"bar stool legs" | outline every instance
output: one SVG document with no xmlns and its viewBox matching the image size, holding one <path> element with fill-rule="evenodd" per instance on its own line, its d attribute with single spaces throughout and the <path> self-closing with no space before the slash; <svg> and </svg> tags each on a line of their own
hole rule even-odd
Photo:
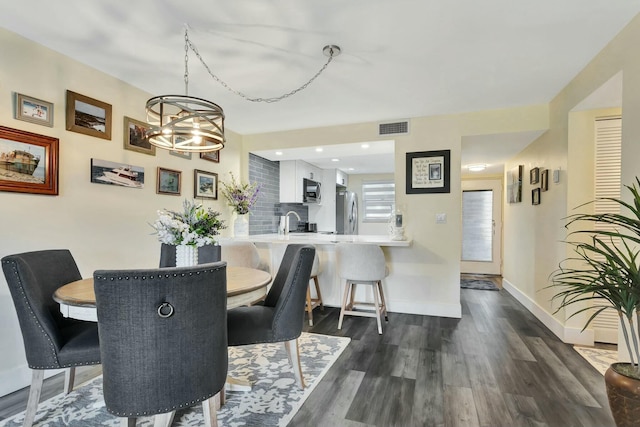
<svg viewBox="0 0 640 427">
<path fill-rule="evenodd" d="M 338 325 L 338 331 L 342 326 L 344 315 L 350 315 L 366 317 L 375 317 L 377 322 L 378 333 L 382 335 L 382 326 L 381 317 L 384 315 L 386 322 L 388 319 L 386 305 L 383 291 L 381 281 L 355 281 L 347 279 L 346 281 Z M 355 294 L 355 284 L 371 285 L 373 291 L 374 303 L 357 302 L 354 298 Z M 373 311 L 369 310 L 355 310 L 354 307 L 356 304 L 363 306 L 373 306 Z"/>
<path fill-rule="evenodd" d="M 306 310 L 308 314 L 309 326 L 313 326 L 313 309 L 319 306 L 322 311 L 324 308 L 317 275 L 310 277 L 310 280 L 313 280 L 315 286 L 315 290 L 317 298 L 312 298 L 310 289 L 312 285 L 307 286 L 306 305 Z"/>
</svg>

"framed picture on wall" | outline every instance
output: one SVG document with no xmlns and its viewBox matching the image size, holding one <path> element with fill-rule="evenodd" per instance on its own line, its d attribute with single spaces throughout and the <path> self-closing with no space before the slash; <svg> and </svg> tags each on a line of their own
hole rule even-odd
<svg viewBox="0 0 640 427">
<path fill-rule="evenodd" d="M 220 161 L 220 150 L 216 150 L 216 151 L 200 153 L 200 158 L 203 159 L 217 163 L 221 162 Z"/>
<path fill-rule="evenodd" d="M 144 186 L 144 179 L 145 175 L 143 167 L 92 158 L 91 161 L 91 182 L 94 183 L 119 186 L 142 189 Z"/>
<path fill-rule="evenodd" d="M 536 188 L 532 190 L 532 205 L 539 205 L 541 201 L 540 196 L 540 188 Z"/>
<path fill-rule="evenodd" d="M 541 181 L 540 179 L 541 185 L 540 190 L 544 192 L 548 190 L 549 171 L 548 169 L 544 169 L 541 173 Z"/>
<path fill-rule="evenodd" d="M 156 147 L 149 142 L 145 135 L 146 132 L 149 128 L 148 124 L 125 116 L 124 119 L 124 149 L 155 156 L 156 152 Z"/>
<path fill-rule="evenodd" d="M 194 172 L 194 198 L 198 198 L 198 197 L 217 200 L 218 190 L 218 174 L 210 172 L 195 169 Z"/>
<path fill-rule="evenodd" d="M 190 160 L 192 157 L 192 153 L 190 152 L 182 151 L 170 150 L 169 153 L 171 155 L 185 159 Z"/>
<path fill-rule="evenodd" d="M 157 170 L 157 184 L 156 193 L 159 194 L 171 195 L 175 195 L 179 196 L 181 193 L 181 171 L 158 167 Z"/>
<path fill-rule="evenodd" d="M 530 169 L 530 184 L 537 184 L 539 181 L 539 175 L 540 171 L 538 167 L 537 167 Z"/>
<path fill-rule="evenodd" d="M 406 194 L 433 193 L 450 193 L 450 150 L 441 150 L 439 151 L 431 151 L 406 153 Z"/>
<path fill-rule="evenodd" d="M 14 115 L 15 119 L 38 124 L 49 127 L 53 127 L 53 103 L 30 97 L 22 94 L 16 93 L 15 96 L 15 106 Z"/>
<path fill-rule="evenodd" d="M 46 195 L 58 195 L 59 139 L 11 128 L 0 126 L 0 191 L 41 194 Z"/>
<path fill-rule="evenodd" d="M 112 106 L 101 101 L 67 90 L 66 119 L 66 129 L 72 131 L 104 139 L 111 140 L 111 134 Z"/>
<path fill-rule="evenodd" d="M 507 199 L 508 203 L 520 203 L 522 199 L 522 180 L 524 167 L 523 165 L 519 165 L 507 171 Z"/>
</svg>

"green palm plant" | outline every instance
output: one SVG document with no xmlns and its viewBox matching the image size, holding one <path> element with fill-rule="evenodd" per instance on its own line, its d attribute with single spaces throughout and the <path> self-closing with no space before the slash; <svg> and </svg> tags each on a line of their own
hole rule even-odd
<svg viewBox="0 0 640 427">
<path fill-rule="evenodd" d="M 618 315 L 626 346 L 631 360 L 631 364 L 617 364 L 621 374 L 640 379 L 640 339 L 638 327 L 634 324 L 634 320 L 640 320 L 640 179 L 636 178 L 636 183 L 625 187 L 633 197 L 631 204 L 617 198 L 603 198 L 620 205 L 622 211 L 629 213 L 577 214 L 568 217 L 567 228 L 595 222 L 611 226 L 593 230 L 580 229 L 570 232 L 568 236 L 587 235 L 586 241 L 567 241 L 574 249 L 575 255 L 562 261 L 558 269 L 551 276 L 552 286 L 560 289 L 552 298 L 559 302 L 556 312 L 577 304 L 579 309 L 571 314 L 569 318 L 584 312 L 591 312 L 583 328 L 587 328 L 598 314 L 606 310 L 615 310 Z M 593 305 L 583 306 L 590 301 L 596 301 Z"/>
</svg>

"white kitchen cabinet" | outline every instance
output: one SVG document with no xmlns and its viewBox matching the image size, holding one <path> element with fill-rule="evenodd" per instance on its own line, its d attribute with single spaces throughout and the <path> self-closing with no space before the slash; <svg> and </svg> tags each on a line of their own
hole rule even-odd
<svg viewBox="0 0 640 427">
<path fill-rule="evenodd" d="M 344 172 L 338 169 L 336 171 L 336 184 L 340 186 L 344 186 L 344 187 L 348 186 L 348 175 Z"/>
<path fill-rule="evenodd" d="M 306 178 L 322 183 L 323 179 L 323 170 L 315 166 L 301 160 L 292 160 L 288 161 L 280 161 L 280 203 L 303 203 L 303 179 Z"/>
</svg>

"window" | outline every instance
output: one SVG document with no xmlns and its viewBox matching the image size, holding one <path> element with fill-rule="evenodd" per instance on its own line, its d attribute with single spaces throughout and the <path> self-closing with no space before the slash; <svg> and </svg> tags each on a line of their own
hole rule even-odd
<svg viewBox="0 0 640 427">
<path fill-rule="evenodd" d="M 388 222 L 392 212 L 395 201 L 395 182 L 388 180 L 386 181 L 365 181 L 362 185 L 363 211 L 363 222 Z"/>
</svg>

